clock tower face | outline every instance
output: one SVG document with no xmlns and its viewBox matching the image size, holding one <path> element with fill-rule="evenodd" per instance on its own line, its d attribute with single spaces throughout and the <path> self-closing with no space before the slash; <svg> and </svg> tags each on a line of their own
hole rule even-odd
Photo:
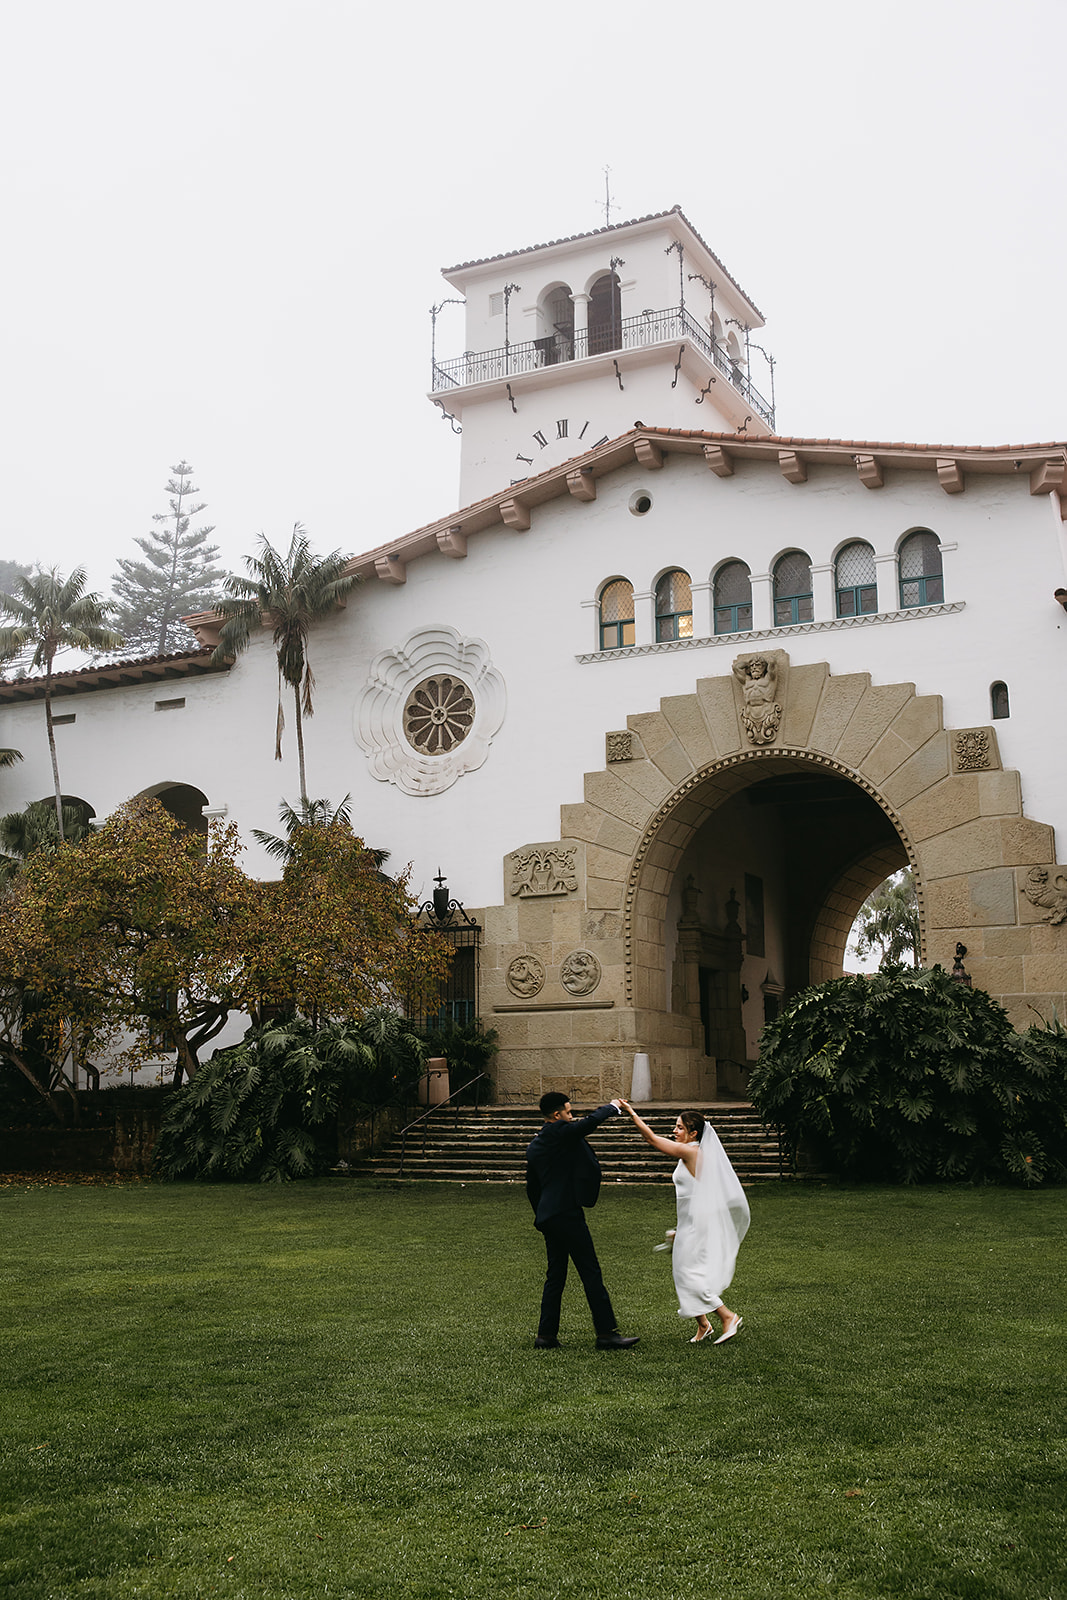
<svg viewBox="0 0 1067 1600">
<path fill-rule="evenodd" d="M 512 433 L 505 463 L 508 467 L 511 484 L 519 483 L 606 442 L 611 436 L 595 421 L 584 414 L 535 419 L 528 432 Z"/>
</svg>

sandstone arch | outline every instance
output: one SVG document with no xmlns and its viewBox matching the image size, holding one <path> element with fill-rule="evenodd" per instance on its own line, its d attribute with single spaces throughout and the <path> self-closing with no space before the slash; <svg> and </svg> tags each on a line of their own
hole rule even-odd
<svg viewBox="0 0 1067 1600">
<path fill-rule="evenodd" d="M 824 882 L 814 873 L 803 939 L 804 971 L 791 973 L 791 990 L 839 971 L 848 925 L 870 887 L 907 859 L 917 868 L 925 960 L 951 966 L 957 942 L 966 943 L 973 980 L 1003 1002 L 1019 1026 L 1063 1003 L 1067 989 L 1067 923 L 1034 899 L 1032 871 L 1054 886 L 1057 876 L 1052 829 L 1023 815 L 1018 772 L 1002 770 L 993 728 L 945 729 L 939 695 L 918 696 L 910 683 L 872 684 L 868 673 L 834 677 L 825 663 L 791 666 L 785 651 L 773 651 L 782 718 L 774 744 L 755 750 L 741 721 L 741 688 L 732 674 L 699 680 L 692 693 L 662 699 L 658 709 L 630 715 L 624 730 L 608 731 L 606 765 L 585 777 L 583 802 L 561 807 L 561 839 L 538 849 L 567 852 L 573 889 L 490 909 L 486 914 L 488 995 L 502 1042 L 500 1083 L 505 1092 L 527 1094 L 558 1082 L 595 1095 L 627 1088 L 633 1051 L 646 1048 L 660 1066 L 657 1093 L 706 1093 L 713 1089 L 695 1033 L 692 995 L 680 1012 L 665 988 L 664 955 L 670 899 L 685 850 L 720 807 L 754 783 L 788 774 L 818 774 L 847 788 L 883 818 L 881 832 L 869 819 L 857 851 L 826 852 Z M 604 975 L 594 1003 L 575 1005 L 552 982 L 561 962 L 580 943 L 596 954 Z M 536 1004 L 523 1005 L 499 983 L 507 961 L 526 953 L 538 955 L 549 979 Z"/>
</svg>

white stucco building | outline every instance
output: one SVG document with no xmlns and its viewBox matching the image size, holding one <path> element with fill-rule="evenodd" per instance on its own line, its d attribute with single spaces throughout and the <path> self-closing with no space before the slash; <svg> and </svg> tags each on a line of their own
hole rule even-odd
<svg viewBox="0 0 1067 1600">
<path fill-rule="evenodd" d="M 783 995 L 840 971 L 849 927 L 866 893 L 900 864 L 917 868 L 926 959 L 950 966 L 962 942 L 968 971 L 1025 1025 L 1067 994 L 1067 790 L 1059 729 L 1067 663 L 1067 614 L 1052 593 L 1067 584 L 1067 449 L 1062 443 L 972 448 L 780 436 L 771 400 L 753 386 L 762 316 L 678 210 L 449 270 L 445 279 L 466 301 L 465 353 L 434 356 L 434 399 L 462 429 L 462 508 L 354 560 L 364 583 L 312 639 L 317 711 L 306 729 L 311 794 L 352 798 L 357 829 L 428 891 L 439 868 L 480 929 L 479 971 L 463 968 L 468 1000 L 501 1035 L 500 1093 L 525 1100 L 558 1085 L 585 1099 L 626 1088 L 634 1050 L 650 1052 L 655 1094 L 693 1097 L 742 1088 L 762 1023 Z M 56 686 L 63 787 L 102 814 L 137 792 L 228 815 L 243 831 L 274 826 L 279 798 L 297 799 L 295 760 L 272 761 L 277 670 L 266 632 L 231 668 L 211 669 L 207 654 L 69 674 Z M 38 684 L 0 685 L 4 743 L 23 750 L 25 763 L 0 775 L 5 810 L 51 792 Z M 216 635 L 206 616 L 194 621 L 207 647 Z"/>
</svg>

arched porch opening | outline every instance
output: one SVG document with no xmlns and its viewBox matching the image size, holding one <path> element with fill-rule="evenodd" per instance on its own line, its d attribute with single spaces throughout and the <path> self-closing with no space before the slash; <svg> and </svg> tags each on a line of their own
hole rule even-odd
<svg viewBox="0 0 1067 1600">
<path fill-rule="evenodd" d="M 190 831 L 202 835 L 206 842 L 210 826 L 202 808 L 210 804 L 208 797 L 196 787 L 188 784 L 166 781 L 151 786 L 141 791 L 141 795 L 157 799 L 166 811 Z"/>
<path fill-rule="evenodd" d="M 745 1093 L 745 1071 L 757 1055 L 759 1033 L 784 999 L 806 987 L 841 974 L 850 925 L 868 893 L 895 868 L 917 862 L 897 816 L 867 780 L 829 758 L 797 752 L 753 751 L 718 762 L 691 778 L 663 804 L 647 828 L 631 873 L 627 905 L 627 976 L 639 1037 L 665 1071 L 662 1093 Z"/>
</svg>

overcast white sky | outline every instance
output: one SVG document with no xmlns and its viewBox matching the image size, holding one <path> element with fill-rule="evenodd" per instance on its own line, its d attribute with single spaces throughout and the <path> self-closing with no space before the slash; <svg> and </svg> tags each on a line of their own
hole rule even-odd
<svg viewBox="0 0 1067 1600">
<path fill-rule="evenodd" d="M 302 519 L 319 549 L 363 550 L 455 508 L 459 443 L 427 399 L 430 304 L 446 295 L 439 267 L 600 226 L 604 164 L 610 164 L 616 221 L 679 205 L 768 316 L 764 341 L 776 356 L 780 432 L 965 444 L 1063 439 L 1065 62 L 1065 0 L 916 0 L 694 5 L 442 6 L 371 7 L 348 0 L 93 0 L 37 0 L 5 9 L 0 91 L 3 522 L 0 556 L 69 568 L 81 561 L 100 589 L 158 509 L 171 464 L 191 460 L 226 564 L 235 566 L 261 530 L 278 542 Z M 459 316 L 439 330 L 442 355 L 461 350 Z"/>
</svg>

